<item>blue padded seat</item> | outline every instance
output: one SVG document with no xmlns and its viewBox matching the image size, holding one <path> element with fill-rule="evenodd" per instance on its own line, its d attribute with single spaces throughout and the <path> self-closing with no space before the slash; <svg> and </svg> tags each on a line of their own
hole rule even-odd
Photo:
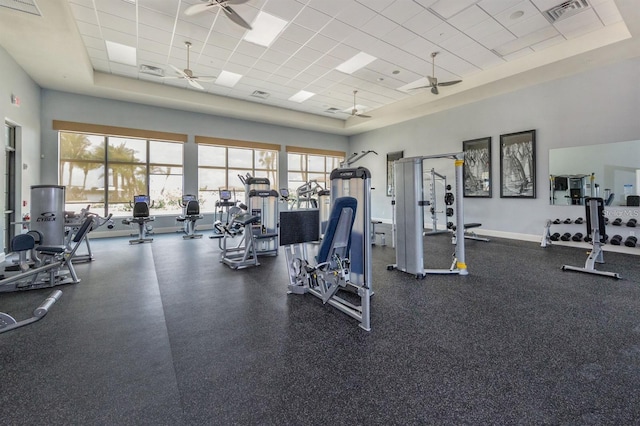
<svg viewBox="0 0 640 426">
<path fill-rule="evenodd" d="M 331 249 L 334 245 L 334 241 L 336 234 L 343 230 L 339 226 L 348 226 L 348 238 L 344 252 L 339 254 L 344 258 L 348 257 L 351 241 L 351 232 L 356 215 L 357 201 L 354 197 L 340 197 L 335 199 L 331 211 L 322 243 L 316 259 L 318 263 L 322 263 L 330 261 Z M 344 209 L 352 209 L 351 219 L 349 223 L 340 224 L 340 217 Z"/>
</svg>

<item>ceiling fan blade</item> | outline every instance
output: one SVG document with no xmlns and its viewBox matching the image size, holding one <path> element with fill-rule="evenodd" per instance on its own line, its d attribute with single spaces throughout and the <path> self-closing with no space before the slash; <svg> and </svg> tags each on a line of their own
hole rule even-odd
<svg viewBox="0 0 640 426">
<path fill-rule="evenodd" d="M 189 84 L 190 85 L 195 88 L 199 89 L 200 90 L 204 90 L 204 87 L 198 83 L 198 82 L 191 78 L 188 78 L 187 80 Z"/>
<path fill-rule="evenodd" d="M 437 85 L 436 87 L 435 85 L 431 87 L 431 92 L 436 95 L 440 94 L 439 93 L 438 88 L 437 90 Z"/>
<path fill-rule="evenodd" d="M 236 24 L 249 30 L 252 30 L 252 28 L 250 24 L 249 24 L 229 6 L 222 6 L 222 8 L 226 15 Z"/>
<path fill-rule="evenodd" d="M 441 82 L 436 85 L 440 86 L 448 86 L 460 83 L 463 80 L 455 80 L 453 81 Z"/>
<path fill-rule="evenodd" d="M 420 86 L 406 89 L 408 90 L 412 90 L 423 89 L 430 88 L 433 86 L 430 85 L 426 86 Z"/>
<path fill-rule="evenodd" d="M 184 14 L 187 16 L 192 16 L 203 12 L 214 6 L 218 6 L 217 5 L 216 3 L 207 3 L 205 4 L 196 4 L 191 6 L 186 9 L 185 8 Z"/>
<path fill-rule="evenodd" d="M 372 118 L 371 116 L 364 114 L 356 113 L 355 115 L 356 117 L 365 118 Z"/>
<path fill-rule="evenodd" d="M 215 76 L 193 76 L 192 79 L 197 80 L 201 82 L 211 82 L 216 80 L 218 78 Z"/>
<path fill-rule="evenodd" d="M 179 78 L 188 78 L 188 75 L 182 70 L 171 64 L 168 65 L 179 75 Z"/>
<path fill-rule="evenodd" d="M 231 4 L 240 4 L 245 3 L 250 0 L 224 0 L 224 3 Z"/>
</svg>

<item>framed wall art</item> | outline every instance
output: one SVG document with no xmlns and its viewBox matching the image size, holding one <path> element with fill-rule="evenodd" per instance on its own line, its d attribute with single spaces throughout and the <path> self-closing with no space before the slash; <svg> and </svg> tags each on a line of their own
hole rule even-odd
<svg viewBox="0 0 640 426">
<path fill-rule="evenodd" d="M 403 151 L 398 151 L 394 152 L 387 153 L 387 196 L 393 196 L 395 188 L 394 187 L 394 172 L 393 165 L 394 161 L 398 160 L 403 158 Z"/>
<path fill-rule="evenodd" d="M 492 197 L 491 151 L 491 137 L 485 137 L 483 138 L 463 141 L 464 162 L 463 166 L 464 186 L 463 197 L 479 197 L 488 198 Z"/>
<path fill-rule="evenodd" d="M 536 134 L 535 130 L 530 130 L 526 131 L 500 135 L 500 197 L 505 198 L 536 198 L 536 188 L 535 183 L 536 175 L 535 150 Z"/>
</svg>

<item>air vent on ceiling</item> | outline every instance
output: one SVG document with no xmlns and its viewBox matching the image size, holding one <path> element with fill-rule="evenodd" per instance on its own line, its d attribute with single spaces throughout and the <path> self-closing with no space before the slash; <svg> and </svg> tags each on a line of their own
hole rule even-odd
<svg viewBox="0 0 640 426">
<path fill-rule="evenodd" d="M 263 91 L 255 90 L 251 95 L 252 97 L 256 97 L 262 99 L 266 99 L 271 95 L 268 93 Z"/>
<path fill-rule="evenodd" d="M 34 0 L 0 0 L 0 7 L 4 7 L 12 9 L 34 15 L 38 16 L 42 16 L 40 11 Z"/>
<path fill-rule="evenodd" d="M 142 73 L 156 76 L 163 77 L 164 75 L 164 69 L 157 67 L 149 65 L 141 64 L 139 70 Z"/>
<path fill-rule="evenodd" d="M 330 107 L 323 112 L 327 113 L 331 113 L 333 114 L 342 110 L 339 109 L 334 107 Z"/>
<path fill-rule="evenodd" d="M 554 7 L 549 9 L 543 13 L 547 19 L 552 24 L 562 19 L 565 19 L 578 13 L 588 9 L 591 7 L 587 0 L 569 0 L 571 1 L 566 1 Z"/>
</svg>

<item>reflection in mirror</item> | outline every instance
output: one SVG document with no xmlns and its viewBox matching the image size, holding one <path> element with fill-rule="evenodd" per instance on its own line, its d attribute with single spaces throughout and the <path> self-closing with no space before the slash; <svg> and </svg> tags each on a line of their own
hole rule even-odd
<svg viewBox="0 0 640 426">
<path fill-rule="evenodd" d="M 640 189 L 640 140 L 632 141 L 565 148 L 549 149 L 550 196 L 550 203 L 556 205 L 584 205 L 585 197 L 595 196 L 602 197 L 608 206 L 637 206 L 638 197 Z"/>
</svg>

